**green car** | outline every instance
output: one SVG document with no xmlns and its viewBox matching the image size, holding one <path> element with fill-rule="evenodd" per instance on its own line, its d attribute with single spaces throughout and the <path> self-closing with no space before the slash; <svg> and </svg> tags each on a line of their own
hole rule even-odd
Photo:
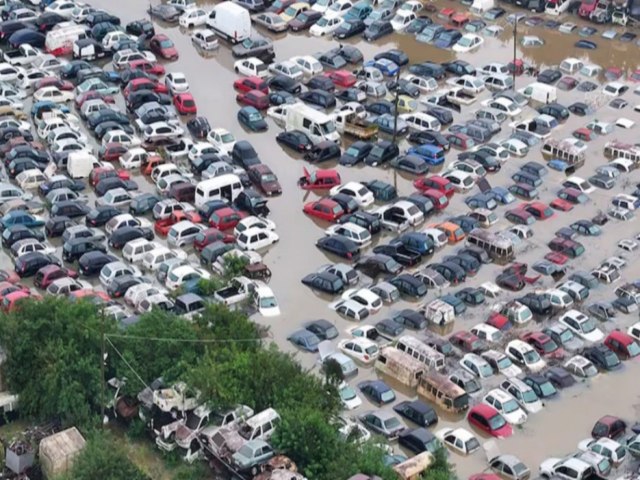
<svg viewBox="0 0 640 480">
<path fill-rule="evenodd" d="M 81 84 L 76 87 L 76 96 L 81 95 L 89 91 L 95 91 L 105 95 L 114 95 L 120 92 L 119 87 L 115 86 L 110 86 L 105 83 L 101 80 L 97 78 L 90 78 L 85 81 Z"/>
<path fill-rule="evenodd" d="M 244 107 L 238 112 L 237 117 L 239 123 L 248 129 L 256 132 L 260 131 L 264 131 L 268 129 L 268 125 L 264 119 L 259 111 L 255 107 L 249 106 Z"/>
</svg>

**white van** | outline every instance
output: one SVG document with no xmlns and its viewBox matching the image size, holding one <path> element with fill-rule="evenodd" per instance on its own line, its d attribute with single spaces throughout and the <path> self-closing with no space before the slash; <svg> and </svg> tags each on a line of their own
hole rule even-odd
<svg viewBox="0 0 640 480">
<path fill-rule="evenodd" d="M 328 140 L 328 141 L 339 142 L 340 137 L 333 119 L 328 115 L 304 104 L 301 103 L 288 106 L 285 113 L 285 130 L 301 130 L 310 138 L 313 143 L 317 143 Z"/>
<path fill-rule="evenodd" d="M 400 338 L 395 346 L 398 350 L 403 352 L 416 359 L 425 365 L 431 370 L 443 370 L 445 367 L 445 359 L 444 355 L 421 341 L 417 338 L 410 335 L 405 335 Z"/>
<path fill-rule="evenodd" d="M 72 54 L 74 43 L 78 40 L 88 38 L 89 34 L 87 27 L 73 24 L 59 29 L 55 29 L 48 32 L 45 39 L 45 51 L 57 57 Z"/>
<path fill-rule="evenodd" d="M 153 251 L 155 249 L 160 248 L 160 245 L 154 242 L 141 238 L 137 238 L 126 243 L 122 251 L 123 258 L 131 263 L 135 263 L 142 260 L 146 253 Z"/>
<path fill-rule="evenodd" d="M 570 74 L 574 74 L 580 71 L 584 65 L 582 61 L 576 58 L 569 57 L 560 62 L 559 69 L 565 73 Z"/>
<path fill-rule="evenodd" d="M 207 202 L 211 200 L 225 200 L 231 202 L 244 190 L 240 178 L 234 174 L 225 174 L 199 182 L 196 186 L 195 200 L 194 201 L 196 208 L 202 206 Z"/>
<path fill-rule="evenodd" d="M 218 36 L 233 43 L 239 43 L 251 37 L 251 22 L 250 15 L 248 10 L 230 1 L 226 1 L 216 5 L 210 13 L 206 23 Z"/>
<path fill-rule="evenodd" d="M 419 131 L 431 130 L 436 131 L 440 131 L 441 127 L 441 123 L 434 117 L 425 113 L 421 112 L 413 112 L 400 115 L 400 118 L 404 120 L 409 126 L 409 128 Z"/>
<path fill-rule="evenodd" d="M 534 82 L 523 88 L 517 91 L 531 100 L 543 103 L 551 103 L 557 101 L 557 89 L 555 86 L 544 84 L 545 83 Z"/>
<path fill-rule="evenodd" d="M 186 253 L 180 250 L 172 250 L 166 247 L 160 247 L 149 251 L 143 256 L 141 266 L 146 270 L 154 271 L 158 269 L 163 262 L 173 258 L 182 258 L 186 259 L 187 257 Z"/>
<path fill-rule="evenodd" d="M 67 164 L 67 170 L 70 176 L 75 179 L 80 178 L 87 178 L 94 167 L 100 167 L 100 163 L 94 155 L 85 151 L 79 151 L 77 152 L 73 152 L 69 154 Z"/>
</svg>

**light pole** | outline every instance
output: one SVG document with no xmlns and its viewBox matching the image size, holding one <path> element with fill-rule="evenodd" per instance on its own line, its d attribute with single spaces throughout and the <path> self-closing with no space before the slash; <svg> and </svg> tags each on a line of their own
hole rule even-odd
<svg viewBox="0 0 640 480">
<path fill-rule="evenodd" d="M 397 143 L 398 127 L 397 129 L 399 111 L 398 109 L 400 88 L 399 84 L 400 78 L 400 68 L 398 65 L 398 69 L 395 78 L 395 85 L 394 108 L 394 123 L 393 138 L 393 142 L 397 147 Z M 398 169 L 394 168 L 394 187 L 397 192 L 397 170 Z"/>
<path fill-rule="evenodd" d="M 513 90 L 515 91 L 516 78 L 517 62 L 516 64 L 517 56 L 517 31 L 518 19 L 517 14 L 514 22 L 513 35 L 513 64 L 512 68 L 513 82 Z"/>
</svg>

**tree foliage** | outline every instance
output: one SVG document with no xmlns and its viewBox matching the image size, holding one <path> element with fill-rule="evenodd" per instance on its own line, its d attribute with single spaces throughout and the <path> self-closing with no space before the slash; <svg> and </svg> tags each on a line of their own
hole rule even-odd
<svg viewBox="0 0 640 480">
<path fill-rule="evenodd" d="M 75 460 L 71 469 L 61 480 L 124 480 L 150 480 L 136 465 L 134 465 L 129 459 L 120 442 L 110 434 L 106 432 L 96 433 L 91 435 L 83 450 Z"/>
<path fill-rule="evenodd" d="M 48 297 L 39 302 L 21 301 L 20 309 L 0 317 L 0 343 L 6 355 L 3 370 L 8 389 L 20 395 L 20 407 L 22 415 L 42 419 L 60 418 L 67 423 L 82 424 L 90 421 L 93 413 L 99 410 L 101 386 L 100 364 L 102 327 L 107 333 L 116 331 L 115 321 L 111 319 L 102 320 L 95 306 L 87 302 L 74 302 Z"/>
<path fill-rule="evenodd" d="M 447 456 L 447 452 L 443 447 L 434 454 L 434 462 L 426 472 L 422 476 L 422 480 L 452 480 L 456 478 L 455 472 L 452 464 L 448 462 Z"/>
</svg>

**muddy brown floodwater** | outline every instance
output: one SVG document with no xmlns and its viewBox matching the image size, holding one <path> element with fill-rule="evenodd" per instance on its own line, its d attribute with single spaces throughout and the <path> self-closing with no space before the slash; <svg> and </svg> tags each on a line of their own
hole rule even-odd
<svg viewBox="0 0 640 480">
<path fill-rule="evenodd" d="M 306 163 L 282 150 L 274 140 L 280 129 L 269 119 L 270 130 L 262 135 L 245 132 L 236 121 L 237 106 L 232 86 L 235 76 L 229 46 L 222 42 L 219 51 L 204 57 L 194 49 L 185 30 L 156 23 L 156 30 L 169 34 L 180 52 L 180 60 L 166 64 L 167 70 L 185 72 L 198 105 L 199 114 L 207 117 L 213 127 L 226 127 L 237 137 L 251 141 L 265 163 L 273 169 L 282 183 L 284 195 L 270 200 L 271 217 L 277 224 L 280 242 L 266 254 L 265 261 L 273 272 L 271 285 L 281 305 L 282 315 L 274 319 L 255 319 L 270 326 L 274 340 L 283 350 L 294 351 L 285 338 L 304 321 L 326 317 L 335 323 L 343 338 L 351 323 L 337 316 L 328 306 L 330 299 L 315 294 L 299 282 L 303 276 L 332 261 L 313 245 L 327 227 L 313 222 L 302 213 L 302 203 L 316 198 L 316 194 L 302 191 L 295 185 Z M 550 456 L 559 456 L 575 450 L 578 441 L 588 436 L 593 422 L 606 412 L 637 420 L 640 389 L 638 362 L 630 361 L 617 373 L 600 375 L 591 381 L 562 392 L 558 399 L 550 402 L 510 438 L 499 443 L 502 452 L 516 454 L 536 473 L 540 461 Z M 530 28 L 521 26 L 518 34 L 535 34 L 547 40 L 545 47 L 523 51 L 518 46 L 518 56 L 539 66 L 554 65 L 569 56 L 586 57 L 605 68 L 615 66 L 633 70 L 639 66 L 638 46 L 594 37 L 600 48 L 593 51 L 576 50 L 573 45 L 580 37 L 550 31 L 542 27 Z M 606 210 L 614 193 L 631 191 L 640 178 L 636 171 L 619 181 L 614 190 L 593 192 L 589 203 L 533 226 L 535 234 L 520 254 L 519 260 L 531 263 L 546 254 L 546 245 L 557 229 L 579 218 L 590 218 L 599 210 Z M 588 252 L 570 264 L 569 270 L 591 268 L 608 256 L 617 252 L 616 242 L 640 234 L 640 225 L 633 221 L 627 223 L 609 222 L 601 237 L 581 237 Z M 418 43 L 410 36 L 396 35 L 376 43 L 348 41 L 360 47 L 367 59 L 383 49 L 398 47 L 407 52 L 413 62 L 430 60 L 439 62 L 455 58 L 453 52 Z M 277 60 L 328 50 L 335 42 L 302 34 L 273 36 Z M 500 39 L 488 38 L 477 53 L 459 56 L 477 66 L 493 61 L 509 62 L 514 54 L 510 27 L 503 21 L 505 32 Z M 350 169 L 337 166 L 344 181 L 382 179 L 395 184 L 402 196 L 412 192 L 411 178 L 383 169 L 357 167 Z M 640 122 L 640 115 L 629 108 L 619 111 L 608 108 L 599 93 L 587 94 L 558 92 L 565 106 L 578 99 L 601 106 L 595 115 L 600 121 L 613 121 L 621 115 Z M 612 139 L 637 140 L 639 126 L 628 131 L 620 130 L 591 142 L 586 163 L 577 174 L 585 178 L 591 175 L 596 167 L 606 162 L 602 154 L 604 142 Z M 90 4 L 111 11 L 122 18 L 124 23 L 146 16 L 147 1 L 89 0 Z M 509 185 L 511 176 L 525 160 L 543 161 L 538 147 L 525 159 L 509 159 L 499 173 L 488 177 L 492 185 Z M 461 479 L 486 469 L 483 453 L 478 452 L 469 458 L 451 455 Z M 455 330 L 466 329 L 487 318 L 488 306 L 472 309 L 456 321 Z M 541 201 L 551 202 L 564 178 L 560 173 L 551 171 L 541 189 Z M 446 212 L 427 219 L 429 224 L 467 211 L 463 195 L 456 195 Z M 586 119 L 572 116 L 567 123 L 553 130 L 554 138 L 568 137 L 574 129 L 586 125 Z M 631 264 L 623 272 L 624 281 L 640 278 L 640 265 L 635 254 L 627 254 Z M 498 266 L 489 265 L 467 283 L 473 286 L 495 278 Z M 591 293 L 590 301 L 614 298 L 611 285 L 601 285 Z M 600 326 L 606 330 L 629 325 L 638 319 L 635 315 L 620 315 L 616 324 Z M 297 356 L 305 367 L 316 366 L 316 355 L 300 352 Z M 468 428 L 467 422 L 443 417 L 436 428 L 454 424 Z M 507 207 L 499 206 L 497 213 L 501 220 L 493 229 L 498 230 L 509 226 L 502 216 Z M 456 121 L 468 117 L 470 111 L 480 108 L 479 103 L 456 115 Z M 386 307 L 367 322 L 374 323 L 384 318 L 389 311 Z M 148 181 L 137 175 L 135 179 L 146 191 L 154 188 Z M 360 379 L 375 376 L 373 369 L 361 368 Z M 435 254 L 434 260 L 451 253 L 454 247 L 449 246 Z M 517 89 L 530 82 L 532 78 L 518 77 Z M 625 97 L 633 105 L 637 98 L 630 91 Z M 399 390 L 399 397 L 413 396 L 412 392 Z M 508 136 L 506 122 L 498 139 Z M 488 389 L 498 381 L 490 379 L 484 386 Z M 533 115 L 533 110 L 527 109 L 522 118 Z M 456 154 L 452 150 L 446 161 L 451 162 Z M 384 233 L 379 241 L 386 242 L 390 237 Z M 465 8 L 458 4 L 446 3 L 460 10 Z M 431 291 L 426 299 L 432 300 L 437 294 Z M 547 279 L 541 285 L 548 288 L 552 283 Z M 404 304 L 395 304 L 392 309 L 404 308 Z M 11 265 L 3 255 L 2 264 Z M 362 410 L 370 408 L 365 400 Z M 321 168 L 336 167 L 332 163 Z"/>
</svg>

